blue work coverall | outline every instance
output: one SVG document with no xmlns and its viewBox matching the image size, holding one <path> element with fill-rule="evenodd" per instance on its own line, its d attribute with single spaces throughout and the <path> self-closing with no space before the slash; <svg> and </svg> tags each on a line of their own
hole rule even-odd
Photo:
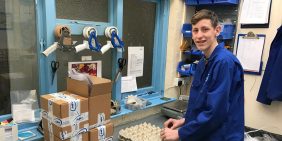
<svg viewBox="0 0 282 141">
<path fill-rule="evenodd" d="M 191 87 L 188 108 L 185 117 L 185 124 L 178 130 L 179 136 L 181 141 L 243 141 L 244 137 L 244 76 L 242 66 L 238 60 L 231 52 L 224 48 L 224 44 L 222 43 L 216 47 L 207 62 L 203 57 L 198 63 Z"/>
<path fill-rule="evenodd" d="M 281 63 L 282 59 L 282 27 L 281 25 L 274 39 L 271 44 L 269 55 L 264 75 L 261 84 L 257 99 L 257 101 L 262 103 L 265 104 L 270 105 L 272 101 L 282 101 L 282 89 L 281 85 L 282 75 L 282 67 Z"/>
</svg>

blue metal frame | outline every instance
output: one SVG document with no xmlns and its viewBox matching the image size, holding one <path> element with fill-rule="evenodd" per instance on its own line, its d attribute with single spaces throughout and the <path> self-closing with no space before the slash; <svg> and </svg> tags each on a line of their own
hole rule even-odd
<svg viewBox="0 0 282 141">
<path fill-rule="evenodd" d="M 153 53 L 154 51 L 153 60 L 153 66 L 152 81 L 152 85 L 148 87 L 138 89 L 136 92 L 130 92 L 122 94 L 123 95 L 119 97 L 125 97 L 128 95 L 140 95 L 144 94 L 145 95 L 149 93 L 154 93 L 154 95 L 151 95 L 151 97 L 155 96 L 155 94 L 159 95 L 163 96 L 164 92 L 165 69 L 166 57 L 167 37 L 168 22 L 169 14 L 169 7 L 170 5 L 169 0 L 144 0 L 146 1 L 153 2 L 157 3 L 156 12 L 155 31 L 154 38 L 155 36 L 154 48 Z M 161 69 L 163 71 L 160 71 L 160 67 Z M 163 36 L 158 36 L 161 35 Z"/>
<path fill-rule="evenodd" d="M 167 37 L 168 22 L 169 14 L 169 7 L 170 5 L 169 0 L 144 0 L 146 1 L 153 2 L 157 3 L 156 14 L 155 31 L 154 38 L 155 36 L 154 48 L 153 53 L 154 51 L 153 60 L 152 86 L 147 87 L 138 89 L 136 92 L 123 93 L 122 95 L 120 92 L 120 80 L 115 84 L 119 86 L 119 87 L 116 86 L 114 90 L 114 94 L 118 94 L 113 98 L 121 102 L 121 113 L 111 116 L 111 118 L 115 118 L 129 113 L 134 112 L 125 108 L 125 105 L 123 100 L 125 96 L 132 95 L 137 95 L 141 97 L 149 100 L 152 104 L 146 107 L 147 108 L 148 108 L 169 102 L 173 101 L 176 99 L 172 99 L 165 101 L 160 98 L 164 96 L 164 92 L 165 70 L 166 59 Z M 117 18 L 122 19 L 122 16 Z"/>
<path fill-rule="evenodd" d="M 112 14 L 113 16 L 113 25 L 117 27 L 119 31 L 119 36 L 122 37 L 123 33 L 123 25 L 122 27 L 123 21 L 123 0 L 114 0 L 114 5 L 113 9 L 114 9 Z M 121 78 L 120 78 L 115 82 L 117 83 L 113 83 L 112 94 L 112 99 L 114 99 L 120 101 L 122 100 L 121 87 Z M 115 71 L 112 71 L 112 78 L 114 78 L 117 71 L 118 71 L 118 67 L 117 60 L 122 57 L 122 53 L 117 51 L 117 49 L 113 50 L 111 51 L 113 51 L 112 64 L 113 68 L 111 69 Z"/>
<path fill-rule="evenodd" d="M 43 3 L 43 15 L 41 15 L 43 18 L 42 23 L 43 21 L 43 39 L 45 43 L 44 44 L 43 50 L 44 50 L 54 43 L 55 39 L 54 38 L 54 29 L 56 25 L 56 15 L 55 4 L 55 0 L 45 0 Z M 40 68 L 40 78 L 41 84 L 40 82 L 42 88 L 40 92 L 40 94 L 44 94 L 49 93 L 56 92 L 57 88 L 57 77 L 55 76 L 53 85 L 51 85 L 52 73 L 51 66 L 50 68 L 51 62 L 51 61 L 56 59 L 56 57 L 55 53 L 51 54 L 47 57 L 45 57 L 41 52 L 39 55 L 41 61 Z"/>
<path fill-rule="evenodd" d="M 112 21 L 113 16 L 110 16 L 113 13 L 111 8 L 113 7 L 113 1 L 109 0 L 110 4 L 109 3 L 109 19 L 110 23 L 102 22 L 95 22 L 78 20 L 60 19 L 56 19 L 56 17 L 55 0 L 45 0 L 43 4 L 43 10 L 42 14 L 43 18 L 42 27 L 38 27 L 43 29 L 43 37 L 44 45 L 43 50 L 44 50 L 48 47 L 53 44 L 55 40 L 54 37 L 54 29 L 56 25 L 61 24 L 67 25 L 71 28 L 72 34 L 77 35 L 81 35 L 82 31 L 85 26 L 95 26 L 99 35 L 103 35 L 103 34 L 105 27 L 112 25 Z M 56 56 L 55 53 L 51 54 L 47 57 L 46 57 L 40 53 L 42 52 L 39 53 L 40 62 L 39 67 L 40 65 L 40 85 L 41 91 L 40 89 L 40 94 L 52 93 L 57 91 L 57 76 L 55 76 L 53 85 L 51 85 L 51 80 L 52 72 L 50 67 L 50 63 L 52 60 L 56 60 Z"/>
<path fill-rule="evenodd" d="M 121 101 L 123 97 L 129 94 L 139 95 L 140 94 L 146 94 L 149 92 L 159 93 L 159 94 L 163 95 L 164 89 L 164 85 L 166 56 L 167 30 L 168 26 L 169 6 L 169 0 L 144 0 L 146 1 L 153 2 L 157 3 L 156 13 L 155 32 L 154 53 L 153 60 L 153 64 L 152 85 L 148 87 L 138 89 L 138 91 L 124 94 L 121 94 L 121 79 L 119 78 L 113 86 L 113 93 L 112 98 L 116 100 Z M 46 24 L 44 29 L 46 34 L 44 39 L 48 46 L 54 43 L 54 39 L 53 30 L 57 24 L 62 24 L 67 25 L 72 29 L 72 34 L 77 35 L 82 34 L 82 29 L 86 26 L 90 25 L 92 26 L 96 26 L 98 35 L 103 35 L 103 32 L 106 27 L 113 25 L 117 27 L 119 31 L 119 36 L 122 37 L 123 31 L 123 0 L 115 0 L 113 1 L 109 0 L 109 23 L 103 22 L 94 22 L 78 20 L 56 19 L 55 8 L 55 0 L 51 0 L 49 1 L 45 1 L 43 9 L 44 8 L 45 15 L 44 21 L 48 21 L 48 25 L 47 22 L 42 22 Z M 49 65 L 51 60 L 55 60 L 56 56 L 52 54 L 47 58 L 44 56 L 40 57 L 40 80 L 42 89 L 41 94 L 47 93 L 56 92 L 57 88 L 56 77 L 53 85 L 51 85 L 51 71 Z M 117 62 L 118 58 L 122 57 L 122 53 L 112 49 L 113 53 L 112 67 L 113 65 L 112 79 L 118 70 Z M 163 68 L 163 71 L 159 71 L 159 68 Z M 48 14 L 46 11 L 46 7 L 48 7 Z"/>
<path fill-rule="evenodd" d="M 38 91 L 39 95 L 43 93 L 45 91 L 44 89 L 45 83 L 44 79 L 47 79 L 43 77 L 42 77 L 45 72 L 44 68 L 43 70 L 44 59 L 45 58 L 41 57 L 41 52 L 45 51 L 44 50 L 44 46 L 45 44 L 43 35 L 44 31 L 43 24 L 44 24 L 42 14 L 43 16 L 43 5 L 42 1 L 35 0 L 35 6 L 36 26 L 37 42 L 36 42 L 38 49 L 37 47 L 37 52 L 38 56 L 37 59 L 38 71 L 39 89 Z"/>
</svg>

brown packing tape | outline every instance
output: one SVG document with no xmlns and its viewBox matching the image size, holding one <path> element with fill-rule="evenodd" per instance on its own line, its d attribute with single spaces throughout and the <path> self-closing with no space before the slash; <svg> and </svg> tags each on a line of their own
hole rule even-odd
<svg viewBox="0 0 282 141">
<path fill-rule="evenodd" d="M 55 31 L 55 36 L 58 38 L 60 38 L 62 35 L 63 30 L 65 30 L 69 32 L 70 35 L 71 33 L 71 31 L 69 27 L 64 25 L 57 25 L 55 28 L 54 33 Z"/>
</svg>

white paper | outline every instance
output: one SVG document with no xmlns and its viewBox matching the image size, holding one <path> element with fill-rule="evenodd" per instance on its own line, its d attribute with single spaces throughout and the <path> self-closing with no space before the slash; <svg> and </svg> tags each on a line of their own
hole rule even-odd
<svg viewBox="0 0 282 141">
<path fill-rule="evenodd" d="M 249 71 L 255 72 L 259 72 L 260 69 L 261 59 L 264 43 L 264 38 L 266 37 L 259 37 L 259 39 L 253 39 L 243 38 L 243 36 L 239 36 L 238 42 L 237 53 L 237 57 L 241 63 L 242 66 L 244 70 Z"/>
<path fill-rule="evenodd" d="M 271 0 L 244 0 L 243 2 L 241 15 L 240 18 L 240 23 L 243 24 L 264 24 L 268 23 L 270 6 Z"/>
<path fill-rule="evenodd" d="M 128 47 L 128 64 L 127 75 L 129 76 L 133 76 L 138 77 L 143 76 L 143 72 L 144 58 L 144 47 L 142 46 L 140 47 Z"/>
<path fill-rule="evenodd" d="M 122 77 L 121 82 L 121 93 L 136 91 L 137 91 L 137 88 L 136 77 L 130 76 L 125 76 L 127 77 Z"/>
<path fill-rule="evenodd" d="M 31 122 L 35 121 L 34 114 L 34 110 L 32 110 L 32 104 L 12 104 L 12 114 L 14 122 L 18 123 L 23 122 Z"/>
</svg>

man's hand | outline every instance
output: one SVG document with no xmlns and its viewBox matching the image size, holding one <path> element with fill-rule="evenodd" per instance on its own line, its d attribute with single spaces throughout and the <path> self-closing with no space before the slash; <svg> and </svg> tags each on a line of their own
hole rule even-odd
<svg viewBox="0 0 282 141">
<path fill-rule="evenodd" d="M 178 141 L 179 139 L 178 130 L 173 130 L 169 128 L 165 128 L 163 129 L 162 129 L 160 134 L 162 141 Z"/>
<path fill-rule="evenodd" d="M 175 129 L 183 125 L 185 121 L 185 119 L 184 118 L 180 119 L 176 120 L 178 119 L 173 119 L 171 118 L 164 123 L 164 128 L 169 128 L 174 130 Z"/>
</svg>

